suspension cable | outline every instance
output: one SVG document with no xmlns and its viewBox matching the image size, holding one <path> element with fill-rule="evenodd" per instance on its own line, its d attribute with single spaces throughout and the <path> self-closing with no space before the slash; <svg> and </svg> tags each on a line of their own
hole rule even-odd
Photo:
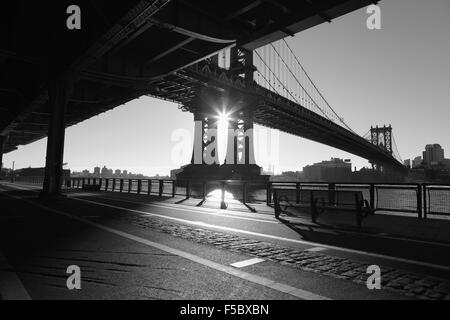
<svg viewBox="0 0 450 320">
<path fill-rule="evenodd" d="M 264 60 L 257 51 L 258 50 L 254 50 L 255 53 L 266 67 L 267 67 L 270 72 L 278 82 L 279 83 L 283 86 L 283 88 L 287 91 L 297 104 L 299 104 L 299 102 L 297 100 L 281 82 L 277 75 L 273 72 L 271 68 L 267 66 L 266 62 Z M 275 92 L 279 92 L 275 89 L 274 88 Z"/>
<path fill-rule="evenodd" d="M 325 98 L 322 94 L 318 89 L 302 65 L 297 57 L 294 53 L 292 49 L 289 45 L 285 39 L 283 39 L 283 40 L 291 54 L 304 73 L 315 89 L 320 96 L 326 104 L 330 109 L 336 116 L 340 121 L 346 127 L 351 131 L 355 133 L 338 115 Z"/>
</svg>

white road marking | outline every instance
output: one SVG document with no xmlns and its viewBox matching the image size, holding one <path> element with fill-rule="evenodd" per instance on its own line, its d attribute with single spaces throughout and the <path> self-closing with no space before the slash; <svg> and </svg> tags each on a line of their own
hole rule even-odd
<svg viewBox="0 0 450 320">
<path fill-rule="evenodd" d="M 130 209 L 128 208 L 111 205 L 84 199 L 72 198 L 73 199 L 79 201 L 95 204 L 120 210 L 124 210 L 130 212 L 163 218 L 180 222 L 187 224 L 195 225 L 204 227 L 233 232 L 251 235 L 261 237 L 288 242 L 317 246 L 317 243 L 301 240 L 282 237 L 266 234 L 233 228 L 209 224 L 199 221 L 194 221 L 157 214 L 144 211 Z M 446 266 L 429 263 L 391 256 L 363 251 L 345 248 L 322 244 L 319 245 L 325 248 L 363 255 L 411 264 L 443 270 L 450 271 L 450 267 Z"/>
<path fill-rule="evenodd" d="M 70 197 L 83 196 L 95 196 L 97 195 L 93 193 L 89 193 L 85 192 L 87 193 L 81 192 L 77 192 L 79 193 L 71 193 L 67 194 L 69 198 Z"/>
<path fill-rule="evenodd" d="M 326 248 L 322 247 L 313 247 L 315 248 L 311 248 L 304 251 L 314 252 L 318 252 L 322 251 L 327 250 Z"/>
<path fill-rule="evenodd" d="M 230 264 L 232 266 L 236 268 L 241 268 L 252 265 L 265 261 L 264 259 L 256 258 L 252 258 L 254 259 L 250 259 L 234 263 Z"/>
<path fill-rule="evenodd" d="M 270 279 L 252 274 L 227 266 L 203 258 L 184 251 L 179 250 L 159 243 L 153 242 L 148 240 L 122 231 L 84 219 L 65 212 L 60 210 L 55 209 L 27 200 L 22 201 L 29 203 L 29 204 L 47 211 L 55 213 L 86 224 L 136 242 L 173 254 L 194 262 L 221 272 L 237 277 L 246 281 L 258 284 L 262 286 L 306 300 L 331 300 L 330 298 L 284 284 L 274 281 Z M 6 196 L 20 199 L 20 197 L 9 195 Z"/>
<path fill-rule="evenodd" d="M 0 252 L 0 293 L 1 299 L 8 300 L 31 300 L 30 296 L 24 287 L 19 278 L 7 261 L 5 256 Z"/>
<path fill-rule="evenodd" d="M 106 204 L 78 198 L 70 198 L 79 201 L 91 202 L 95 204 L 136 213 L 140 214 L 156 216 L 167 219 L 179 221 L 188 224 L 196 225 L 223 230 L 251 235 L 288 242 L 316 246 L 319 244 L 313 242 L 276 236 L 239 229 L 225 227 L 203 223 L 203 222 L 187 220 L 165 216 L 144 211 L 140 211 Z M 324 248 L 367 256 L 384 259 L 426 267 L 448 271 L 450 271 L 450 267 L 448 266 L 441 265 L 397 257 L 369 252 L 330 245 L 320 244 Z M 405 241 L 435 245 L 450 246 L 446 244 L 419 240 L 390 237 L 389 238 Z M 8 196 L 26 201 L 24 198 L 8 195 Z M 370 235 L 368 236 L 376 237 L 376 235 Z M 182 211 L 186 209 L 178 209 Z"/>
</svg>

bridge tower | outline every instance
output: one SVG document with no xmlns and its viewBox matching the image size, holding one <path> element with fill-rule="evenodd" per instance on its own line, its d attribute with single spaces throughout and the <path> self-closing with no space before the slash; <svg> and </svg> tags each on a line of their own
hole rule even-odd
<svg viewBox="0 0 450 320">
<path fill-rule="evenodd" d="M 382 127 L 377 126 L 375 127 L 371 127 L 370 134 L 370 142 L 383 150 L 388 153 L 392 155 L 393 154 L 392 141 L 392 125 L 387 126 L 385 125 Z M 380 171 L 384 171 L 385 168 L 380 164 L 376 163 L 371 163 L 374 170 Z"/>
<path fill-rule="evenodd" d="M 379 126 L 373 127 L 372 126 L 370 132 L 371 136 L 371 140 L 370 138 L 371 143 L 379 147 L 392 155 L 393 154 L 392 141 L 392 127 L 390 124 L 389 126 L 377 127 Z"/>
<path fill-rule="evenodd" d="M 255 98 L 245 96 L 238 92 L 231 92 L 209 88 L 196 91 L 196 97 L 187 108 L 194 115 L 195 127 L 193 156 L 190 164 L 183 167 L 181 171 L 176 174 L 177 180 L 244 180 L 259 181 L 267 184 L 268 176 L 261 175 L 261 167 L 255 164 L 253 127 L 254 121 L 254 109 L 257 104 Z M 253 64 L 253 52 L 242 48 L 234 47 L 230 49 L 228 63 L 222 67 L 222 71 L 230 75 L 241 77 L 246 84 L 254 81 L 253 74 L 256 69 Z M 217 139 L 214 135 L 218 127 L 218 114 L 224 112 L 228 117 L 228 125 L 226 159 L 223 164 L 219 164 L 217 150 L 218 146 Z M 214 56 L 209 59 L 212 68 L 219 68 L 219 56 Z M 210 152 L 215 147 L 215 153 Z"/>
</svg>

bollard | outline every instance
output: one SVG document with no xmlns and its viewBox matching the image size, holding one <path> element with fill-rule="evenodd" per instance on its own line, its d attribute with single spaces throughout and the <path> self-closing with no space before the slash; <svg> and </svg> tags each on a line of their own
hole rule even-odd
<svg viewBox="0 0 450 320">
<path fill-rule="evenodd" d="M 132 179 L 128 179 L 128 193 L 131 193 L 132 187 Z"/>
<path fill-rule="evenodd" d="M 227 206 L 225 202 L 225 184 L 223 181 L 221 184 L 221 199 L 220 208 L 223 209 L 227 209 Z"/>
<path fill-rule="evenodd" d="M 423 185 L 419 184 L 417 186 L 417 192 L 416 190 L 417 196 L 417 208 L 418 218 L 421 219 L 422 219 L 422 186 Z"/>
<path fill-rule="evenodd" d="M 330 183 L 328 186 L 329 194 L 329 205 L 335 205 L 335 195 L 336 185 L 334 183 Z"/>
<path fill-rule="evenodd" d="M 163 193 L 164 184 L 164 180 L 159 180 L 159 197 L 162 197 Z"/>
<path fill-rule="evenodd" d="M 151 194 L 152 186 L 152 179 L 149 179 L 148 182 L 148 187 L 147 194 L 149 195 Z"/>
<path fill-rule="evenodd" d="M 203 181 L 202 184 L 202 193 L 203 195 L 202 198 L 204 202 L 206 199 L 206 181 Z"/>
<path fill-rule="evenodd" d="M 138 196 L 141 192 L 142 182 L 140 179 L 138 181 L 137 192 Z"/>
<path fill-rule="evenodd" d="M 266 204 L 269 205 L 271 204 L 272 190 L 271 192 L 272 183 L 270 182 L 268 182 L 266 188 Z"/>
<path fill-rule="evenodd" d="M 105 189 L 103 190 L 108 191 L 109 184 L 109 180 L 107 177 L 105 180 Z"/>
<path fill-rule="evenodd" d="M 172 180 L 172 198 L 174 198 L 176 194 L 176 181 L 174 180 Z"/>
<path fill-rule="evenodd" d="M 300 182 L 296 182 L 296 203 L 299 204 L 300 202 Z"/>
<path fill-rule="evenodd" d="M 281 211 L 281 209 L 278 200 L 278 194 L 276 189 L 273 190 L 274 196 L 274 205 L 275 217 L 278 218 L 279 218 Z"/>
<path fill-rule="evenodd" d="M 424 214 L 423 218 L 426 219 L 427 219 L 428 207 L 427 187 L 427 185 L 425 184 L 423 184 L 423 189 L 422 187 L 423 193 L 423 209 L 424 207 L 423 214 Z"/>
<path fill-rule="evenodd" d="M 124 180 L 122 179 L 120 179 L 120 181 L 119 192 L 122 193 L 123 191 L 124 184 Z"/>
<path fill-rule="evenodd" d="M 114 193 L 116 185 L 116 180 L 117 179 L 113 178 L 112 185 L 112 190 Z"/>
<path fill-rule="evenodd" d="M 191 193 L 190 189 L 191 189 L 190 181 L 189 179 L 186 183 L 186 199 L 189 199 L 191 195 Z"/>
<path fill-rule="evenodd" d="M 375 186 L 374 184 L 370 184 L 370 190 L 369 188 L 370 198 L 370 205 L 371 209 L 375 209 Z"/>
</svg>

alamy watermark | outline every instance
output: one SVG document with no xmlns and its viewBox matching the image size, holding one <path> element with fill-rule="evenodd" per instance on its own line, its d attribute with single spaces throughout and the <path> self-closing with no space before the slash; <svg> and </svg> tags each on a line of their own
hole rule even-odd
<svg viewBox="0 0 450 320">
<path fill-rule="evenodd" d="M 368 5 L 366 12 L 370 15 L 366 21 L 366 25 L 369 30 L 381 30 L 381 10 L 379 6 L 374 4 L 369 6 Z"/>
<path fill-rule="evenodd" d="M 67 7 L 66 12 L 69 15 L 66 21 L 66 25 L 67 29 L 72 30 L 80 30 L 81 28 L 81 10 L 79 6 L 75 5 L 71 5 Z"/>
<path fill-rule="evenodd" d="M 250 129 L 245 130 L 238 129 L 234 130 L 229 128 L 225 131 L 221 131 L 213 128 L 208 129 L 205 139 L 202 123 L 202 121 L 195 121 L 194 138 L 189 131 L 185 129 L 177 129 L 172 132 L 171 141 L 175 143 L 172 148 L 171 153 L 171 160 L 173 165 L 183 165 L 188 161 L 192 160 L 193 164 L 208 164 L 206 165 L 220 164 L 224 161 L 228 164 L 241 164 L 246 163 L 253 164 L 257 163 L 263 167 L 274 167 L 279 165 L 279 159 L 280 139 L 278 131 L 266 128 Z M 233 144 L 236 138 L 237 147 L 235 149 Z M 226 135 L 226 142 L 224 143 L 224 137 L 220 135 Z"/>
<path fill-rule="evenodd" d="M 380 290 L 381 288 L 381 270 L 379 266 L 377 265 L 372 265 L 367 268 L 366 274 L 370 274 L 370 275 L 366 281 L 366 285 L 369 290 Z"/>
<path fill-rule="evenodd" d="M 81 270 L 79 266 L 75 265 L 71 265 L 67 267 L 66 273 L 71 275 L 67 278 L 66 283 L 66 285 L 69 290 L 75 290 L 73 289 L 80 290 L 81 288 Z"/>
</svg>

